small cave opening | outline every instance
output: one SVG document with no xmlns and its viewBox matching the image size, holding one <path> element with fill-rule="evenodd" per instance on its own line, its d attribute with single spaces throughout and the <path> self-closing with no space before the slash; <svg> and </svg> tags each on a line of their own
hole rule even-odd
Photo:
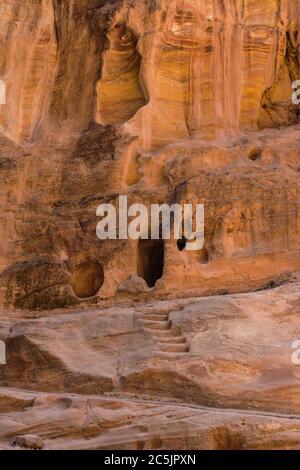
<svg viewBox="0 0 300 470">
<path fill-rule="evenodd" d="M 183 251 L 186 247 L 187 239 L 183 236 L 182 238 L 177 240 L 177 246 L 179 251 Z"/>
<path fill-rule="evenodd" d="M 163 240 L 139 240 L 138 247 L 138 253 L 137 274 L 144 279 L 149 287 L 154 287 L 158 279 L 162 278 L 164 267 L 164 244 Z"/>
<path fill-rule="evenodd" d="M 80 298 L 87 298 L 95 296 L 98 292 L 102 286 L 104 282 L 104 273 L 103 268 L 97 261 L 87 260 L 78 265 L 72 273 L 70 283 L 76 296 Z"/>
<path fill-rule="evenodd" d="M 251 161 L 257 161 L 261 160 L 262 156 L 262 150 L 259 148 L 253 148 L 249 150 L 248 157 Z"/>
</svg>

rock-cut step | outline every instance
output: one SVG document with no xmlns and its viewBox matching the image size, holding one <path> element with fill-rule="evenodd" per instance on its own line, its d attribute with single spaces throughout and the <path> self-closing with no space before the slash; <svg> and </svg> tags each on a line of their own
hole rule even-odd
<svg viewBox="0 0 300 470">
<path fill-rule="evenodd" d="M 172 330 L 172 322 L 169 318 L 169 314 L 161 312 L 151 312 L 143 314 L 143 324 L 144 330 L 152 334 L 153 338 L 156 342 L 160 352 L 165 353 L 186 353 L 190 350 L 185 337 L 183 335 L 179 334 Z"/>
<path fill-rule="evenodd" d="M 145 314 L 143 318 L 145 322 L 146 321 L 167 321 L 169 317 L 165 314 Z"/>
<path fill-rule="evenodd" d="M 189 352 L 189 346 L 185 343 L 173 344 L 163 343 L 159 343 L 160 351 L 164 352 L 173 353 L 184 353 Z"/>
<path fill-rule="evenodd" d="M 171 321 L 167 320 L 159 321 L 149 321 L 144 320 L 144 327 L 148 329 L 155 330 L 166 330 L 170 329 L 171 325 Z"/>
<path fill-rule="evenodd" d="M 151 331 L 152 335 L 157 339 L 161 338 L 159 337 L 170 338 L 174 338 L 175 336 L 171 329 L 164 330 L 166 329 L 160 330 L 152 330 L 145 328 L 149 331 Z"/>
<path fill-rule="evenodd" d="M 182 336 L 157 336 L 156 338 L 160 343 L 177 344 L 186 344 L 186 338 Z M 155 334 L 154 335 L 155 337 Z"/>
</svg>

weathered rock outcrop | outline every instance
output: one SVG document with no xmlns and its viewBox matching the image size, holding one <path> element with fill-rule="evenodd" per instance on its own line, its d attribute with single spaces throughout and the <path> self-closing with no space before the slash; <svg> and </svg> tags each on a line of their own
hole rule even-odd
<svg viewBox="0 0 300 470">
<path fill-rule="evenodd" d="M 156 449 L 181 448 L 237 449 L 300 448 L 299 386 L 300 366 L 292 362 L 292 355 L 296 353 L 292 343 L 299 337 L 300 285 L 296 280 L 291 284 L 256 293 L 165 301 L 136 305 L 121 305 L 103 309 L 73 310 L 31 314 L 15 314 L 13 323 L 8 312 L 0 322 L 0 338 L 5 340 L 7 345 L 7 365 L 0 368 L 0 445 L 9 448 L 14 442 L 14 438 L 33 433 L 44 441 L 44 448 Z"/>
<path fill-rule="evenodd" d="M 20 2 L 13 0 L 3 3 L 1 30 L 1 75 L 8 85 L 8 104 L 1 112 L 1 128 L 7 135 L 20 140 L 35 138 L 49 128 L 50 122 L 58 130 L 62 124 L 80 132 L 94 116 L 103 123 L 123 123 L 138 113 L 129 127 L 141 133 L 142 146 L 149 149 L 182 138 L 224 135 L 231 131 L 269 127 L 297 122 L 299 113 L 290 103 L 291 82 L 299 77 L 299 0 L 279 1 L 248 1 L 240 4 L 230 0 L 226 2 L 179 0 L 136 1 L 70 0 L 63 2 L 48 0 Z"/>
<path fill-rule="evenodd" d="M 43 0 L 37 3 L 27 0 L 21 3 L 12 1 L 3 5 L 1 45 L 1 78 L 7 83 L 7 105 L 1 106 L 0 129 L 3 133 L 1 152 L 1 216 L 2 238 L 0 258 L 1 303 L 7 307 L 32 308 L 73 304 L 98 292 L 98 299 L 120 296 L 128 279 L 140 274 L 153 284 L 164 273 L 153 294 L 199 293 L 243 291 L 262 287 L 272 281 L 280 282 L 299 269 L 298 117 L 300 109 L 291 103 L 292 83 L 299 75 L 299 1 L 236 2 L 148 1 L 57 1 Z M 165 243 L 164 252 L 153 267 L 144 266 L 147 256 L 140 259 L 138 243 L 130 241 L 100 242 L 96 236 L 96 207 L 102 202 L 117 201 L 118 194 L 127 194 L 130 202 L 156 203 L 169 202 L 204 202 L 206 207 L 206 247 L 199 253 L 179 251 L 175 241 Z M 74 277 L 81 286 L 91 282 L 96 288 L 74 290 Z M 149 260 L 160 250 L 148 246 Z M 88 274 L 82 266 L 100 266 Z M 277 126 L 285 126 L 277 130 L 266 130 Z M 47 269 L 47 277 L 39 274 Z"/>
<path fill-rule="evenodd" d="M 299 373 L 290 363 L 290 345 L 298 336 L 297 322 L 300 261 L 300 107 L 292 103 L 292 83 L 300 77 L 300 0 L 63 0 L 0 0 L 0 79 L 6 83 L 6 104 L 0 104 L 0 336 L 8 345 L 8 364 L 0 368 L 0 406 L 6 425 L 0 425 L 0 440 L 6 448 L 17 442 L 43 442 L 45 447 L 130 448 L 207 447 L 212 448 L 299 447 L 299 415 L 291 422 L 291 414 L 297 414 Z M 117 208 L 119 195 L 128 195 L 128 204 L 201 203 L 205 205 L 205 247 L 193 252 L 185 249 L 186 240 L 98 240 L 96 209 L 102 203 L 113 203 Z M 162 435 L 155 417 L 158 407 L 168 424 L 169 409 L 179 427 Z M 52 429 L 47 419 L 38 425 L 36 419 L 52 407 L 57 417 Z M 242 411 L 199 411 L 201 406 L 248 409 L 249 415 Z M 193 407 L 198 407 L 199 420 L 184 420 Z M 27 388 L 36 392 L 10 392 L 4 387 Z M 100 394 L 119 394 L 113 398 L 95 398 Z M 57 426 L 62 428 L 61 440 L 55 439 Z M 137 394 L 142 403 L 136 403 L 129 394 Z M 162 396 L 173 404 L 156 403 Z M 124 434 L 117 435 L 114 428 L 121 427 Z M 142 438 L 135 429 L 146 429 Z M 82 431 L 89 439 L 82 443 Z M 155 403 L 145 405 L 150 396 Z M 172 401 L 184 399 L 180 406 Z M 185 440 L 182 429 L 191 437 Z"/>
</svg>

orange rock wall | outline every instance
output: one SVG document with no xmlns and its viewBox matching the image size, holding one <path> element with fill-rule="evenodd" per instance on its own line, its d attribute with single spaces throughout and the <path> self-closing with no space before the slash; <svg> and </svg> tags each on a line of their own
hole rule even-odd
<svg viewBox="0 0 300 470">
<path fill-rule="evenodd" d="M 7 104 L 0 106 L 1 152 L 0 224 L 2 235 L 0 250 L 0 303 L 8 308 L 49 308 L 84 302 L 75 292 L 93 292 L 101 285 L 99 292 L 88 301 L 95 302 L 117 297 L 202 294 L 252 290 L 290 279 L 300 268 L 299 169 L 299 107 L 291 103 L 292 82 L 299 77 L 300 2 L 295 0 L 204 1 L 200 0 L 128 0 L 8 1 L 1 0 L 0 77 L 7 85 Z M 129 203 L 205 203 L 205 247 L 198 252 L 179 251 L 175 240 L 165 241 L 162 277 L 152 290 L 138 274 L 146 271 L 139 254 L 143 251 L 135 240 L 102 242 L 96 238 L 96 207 L 103 202 L 116 202 L 119 194 L 128 195 Z"/>
</svg>

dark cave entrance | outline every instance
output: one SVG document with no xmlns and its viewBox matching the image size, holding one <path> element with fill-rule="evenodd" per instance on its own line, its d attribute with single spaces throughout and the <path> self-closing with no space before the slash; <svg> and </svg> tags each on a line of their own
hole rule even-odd
<svg viewBox="0 0 300 470">
<path fill-rule="evenodd" d="M 179 250 L 179 251 L 183 251 L 186 247 L 186 245 L 187 241 L 185 237 L 183 236 L 182 238 L 177 240 L 177 246 Z"/>
<path fill-rule="evenodd" d="M 76 267 L 71 276 L 71 285 L 76 296 L 80 298 L 87 298 L 95 296 L 98 292 L 102 286 L 104 282 L 104 273 L 103 268 L 97 261 L 88 260 L 83 262 L 78 266 Z"/>
<path fill-rule="evenodd" d="M 138 253 L 137 274 L 145 280 L 149 287 L 154 287 L 158 279 L 162 278 L 164 266 L 164 244 L 163 240 L 139 240 L 138 247 Z"/>
</svg>

